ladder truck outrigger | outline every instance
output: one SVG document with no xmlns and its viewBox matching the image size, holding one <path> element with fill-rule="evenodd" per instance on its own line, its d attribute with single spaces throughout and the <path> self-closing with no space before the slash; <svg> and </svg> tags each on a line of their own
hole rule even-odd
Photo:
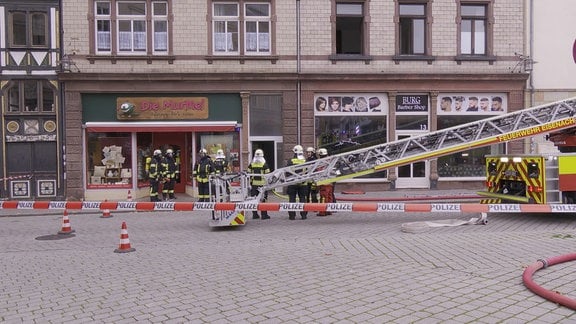
<svg viewBox="0 0 576 324">
<path fill-rule="evenodd" d="M 244 211 L 257 209 L 258 203 L 265 191 L 308 181 L 313 181 L 321 185 L 382 171 L 387 169 L 472 149 L 510 141 L 541 134 L 561 131 L 576 126 L 576 97 L 492 117 L 412 137 L 337 154 L 301 164 L 277 169 L 265 175 L 242 173 L 211 176 L 210 180 L 215 192 L 211 193 L 213 203 L 234 203 L 234 210 L 216 210 L 210 223 L 212 227 L 241 225 L 245 224 Z M 265 184 L 257 197 L 250 197 L 249 183 L 252 176 L 264 176 Z"/>
</svg>

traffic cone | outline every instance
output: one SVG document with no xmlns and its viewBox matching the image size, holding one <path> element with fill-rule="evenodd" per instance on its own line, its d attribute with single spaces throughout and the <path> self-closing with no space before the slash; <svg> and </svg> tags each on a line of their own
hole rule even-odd
<svg viewBox="0 0 576 324">
<path fill-rule="evenodd" d="M 62 220 L 62 227 L 58 234 L 63 235 L 67 235 L 75 232 L 71 229 L 71 225 L 70 224 L 67 210 L 64 210 L 64 212 Z"/>
<path fill-rule="evenodd" d="M 130 246 L 128 234 L 127 229 L 126 222 L 123 222 L 122 225 L 120 241 L 119 248 L 114 250 L 114 252 L 119 253 L 123 253 L 132 252 L 136 250 Z"/>
<path fill-rule="evenodd" d="M 109 218 L 114 217 L 111 214 L 110 210 L 108 209 L 104 209 L 102 215 L 101 214 L 100 218 Z"/>
<path fill-rule="evenodd" d="M 132 200 L 131 190 L 128 190 L 127 201 L 131 202 Z"/>
</svg>

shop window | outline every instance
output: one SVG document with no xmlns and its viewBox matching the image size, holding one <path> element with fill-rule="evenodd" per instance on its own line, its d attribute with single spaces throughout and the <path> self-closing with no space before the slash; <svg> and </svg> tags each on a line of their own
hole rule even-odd
<svg viewBox="0 0 576 324">
<path fill-rule="evenodd" d="M 149 186 L 149 180 L 148 173 L 152 155 L 154 150 L 153 145 L 152 133 L 137 133 L 137 170 L 136 175 L 138 187 L 144 187 Z"/>
<path fill-rule="evenodd" d="M 130 133 L 93 133 L 89 132 L 87 135 L 87 146 L 86 168 L 87 172 L 88 188 L 111 187 L 130 187 L 133 180 L 131 153 L 132 149 Z"/>
<path fill-rule="evenodd" d="M 387 142 L 387 126 L 388 100 L 386 96 L 374 94 L 327 94 L 315 96 L 315 128 L 316 148 L 327 148 L 329 155 L 342 153 Z M 359 178 L 385 178 L 387 173 L 383 171 L 375 174 L 367 175 Z"/>
<path fill-rule="evenodd" d="M 398 22 L 399 36 L 399 47 L 398 51 L 400 55 L 426 55 L 427 41 L 427 4 L 423 3 L 399 3 L 399 18 Z"/>
<path fill-rule="evenodd" d="M 191 154 L 190 162 L 188 166 L 189 184 L 191 184 L 194 164 L 198 161 L 199 157 L 197 153 L 202 148 L 207 150 L 209 156 L 215 161 L 217 151 L 221 149 L 223 150 L 231 172 L 238 172 L 242 171 L 240 168 L 240 138 L 238 132 L 226 132 L 222 133 L 218 132 L 219 133 L 200 133 L 196 135 L 196 144 L 195 142 L 196 152 L 193 151 L 191 145 L 188 149 Z"/>
<path fill-rule="evenodd" d="M 364 3 L 336 3 L 336 54 L 345 54 L 360 55 L 365 54 L 363 49 L 364 47 L 363 43 L 365 38 L 364 31 Z"/>
<path fill-rule="evenodd" d="M 242 1 L 236 2 L 214 2 L 212 9 L 212 50 L 215 55 L 271 55 L 272 36 L 271 4 L 266 2 L 250 3 L 246 3 Z M 241 38 L 245 42 L 240 42 Z"/>
<path fill-rule="evenodd" d="M 8 113 L 18 113 L 22 112 L 29 113 L 55 113 L 55 108 L 54 107 L 56 95 L 56 90 L 51 83 L 45 80 L 24 80 L 20 81 L 14 81 L 7 89 L 7 97 L 8 99 L 4 110 Z"/>
<path fill-rule="evenodd" d="M 169 3 L 165 1 L 126 1 L 112 0 L 110 1 L 94 1 L 95 23 L 93 29 L 95 36 L 95 49 L 98 54 L 111 54 L 116 47 L 118 54 L 144 54 L 148 53 L 161 54 L 168 54 L 169 25 L 168 21 Z M 113 21 L 116 21 L 116 31 L 111 28 Z M 153 40 L 151 44 L 147 43 L 149 38 Z"/>
<path fill-rule="evenodd" d="M 440 94 L 438 98 L 438 122 L 437 127 L 439 130 L 477 121 L 503 113 L 507 110 L 507 95 L 498 93 L 494 94 L 478 93 L 480 94 Z M 474 149 L 445 156 L 438 158 L 438 173 L 440 177 L 448 178 L 453 177 L 485 177 L 485 155 L 502 153 L 504 148 L 504 144 L 500 144 Z"/>
<path fill-rule="evenodd" d="M 47 47 L 49 38 L 48 17 L 47 13 L 34 11 L 18 11 L 9 11 L 10 30 L 9 37 L 9 44 L 13 47 Z"/>
</svg>

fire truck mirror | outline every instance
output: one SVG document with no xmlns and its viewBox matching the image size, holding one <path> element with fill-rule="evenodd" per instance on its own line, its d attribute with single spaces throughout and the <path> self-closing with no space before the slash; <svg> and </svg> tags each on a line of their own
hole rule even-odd
<svg viewBox="0 0 576 324">
<path fill-rule="evenodd" d="M 490 162 L 488 165 L 488 173 L 490 176 L 494 176 L 497 175 L 497 166 L 496 162 Z"/>
<path fill-rule="evenodd" d="M 527 170 L 528 172 L 528 177 L 533 178 L 538 178 L 540 173 L 540 171 L 537 163 L 529 163 L 528 166 Z"/>
</svg>

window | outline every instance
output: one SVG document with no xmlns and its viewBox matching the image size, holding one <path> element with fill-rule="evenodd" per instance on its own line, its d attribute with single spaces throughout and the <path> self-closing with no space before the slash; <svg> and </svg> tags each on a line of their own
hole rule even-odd
<svg viewBox="0 0 576 324">
<path fill-rule="evenodd" d="M 49 82 L 44 80 L 40 81 L 34 80 L 26 80 L 24 81 L 17 81 L 7 89 L 7 104 L 5 111 L 10 113 L 27 112 L 46 112 L 51 113 L 55 112 L 54 107 L 56 91 L 54 87 Z"/>
<path fill-rule="evenodd" d="M 485 5 L 472 5 L 464 4 L 460 6 L 461 15 L 460 38 L 460 53 L 463 55 L 486 55 L 486 43 L 487 9 Z"/>
<path fill-rule="evenodd" d="M 427 54 L 426 51 L 427 32 L 426 27 L 427 22 L 426 9 L 426 4 L 399 4 L 399 51 L 401 55 L 423 55 Z"/>
<path fill-rule="evenodd" d="M 336 3 L 336 54 L 352 54 L 359 55 L 363 54 L 363 43 L 364 35 L 363 26 L 364 22 L 363 3 Z"/>
<path fill-rule="evenodd" d="M 17 47 L 48 47 L 48 17 L 47 13 L 41 12 L 15 11 L 9 12 L 10 27 L 10 31 L 9 35 L 10 39 L 10 46 Z"/>
<path fill-rule="evenodd" d="M 164 1 L 122 1 L 113 0 L 109 1 L 97 1 L 94 3 L 95 17 L 95 24 L 94 28 L 95 36 L 95 49 L 98 54 L 111 54 L 113 50 L 113 43 L 118 53 L 127 55 L 132 54 L 140 55 L 153 53 L 156 54 L 167 54 L 169 45 L 168 2 Z M 116 30 L 112 31 L 112 21 L 116 21 Z"/>
<path fill-rule="evenodd" d="M 86 165 L 88 185 L 89 188 L 97 188 L 101 186 L 119 186 L 126 187 L 132 183 L 133 179 L 133 173 L 131 167 L 132 163 L 131 156 L 132 142 L 130 133 L 87 133 L 86 158 Z"/>
<path fill-rule="evenodd" d="M 271 52 L 271 5 L 265 2 L 253 3 L 244 3 L 241 1 L 237 3 L 213 3 L 212 35 L 213 53 L 220 55 L 238 55 L 242 54 L 251 55 L 269 55 Z M 243 40 L 243 47 L 240 49 L 241 37 Z"/>
</svg>

